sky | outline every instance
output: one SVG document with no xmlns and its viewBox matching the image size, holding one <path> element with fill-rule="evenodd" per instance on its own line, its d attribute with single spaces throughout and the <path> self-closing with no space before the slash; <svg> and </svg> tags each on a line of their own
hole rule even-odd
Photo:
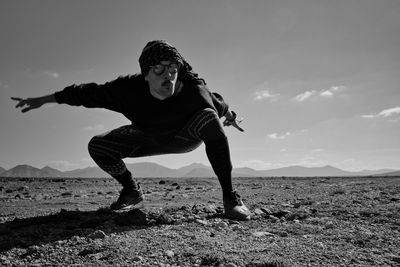
<svg viewBox="0 0 400 267">
<path fill-rule="evenodd" d="M 134 1 L 74 0 L 44 1 L 2 0 L 0 4 L 0 166 L 9 169 L 19 164 L 27 164 L 40 168 L 47 165 L 64 171 L 96 165 L 87 152 L 87 144 L 93 136 L 130 123 L 123 115 L 102 109 L 92 109 L 55 104 L 49 104 L 27 113 L 21 113 L 9 97 L 37 97 L 51 94 L 73 84 L 93 82 L 101 84 L 121 76 L 140 72 L 138 58 L 146 42 L 156 39 L 165 39 L 176 47 L 199 75 L 205 79 L 211 91 L 220 93 L 238 115 L 244 119 L 241 125 L 245 132 L 239 132 L 234 127 L 225 128 L 230 144 L 233 167 L 248 167 L 260 170 L 296 165 L 311 167 L 330 165 L 349 171 L 389 168 L 400 170 L 400 0 L 246 0 L 164 0 Z M 203 145 L 196 150 L 186 154 L 127 159 L 127 163 L 151 161 L 173 169 L 196 162 L 209 165 Z"/>
</svg>

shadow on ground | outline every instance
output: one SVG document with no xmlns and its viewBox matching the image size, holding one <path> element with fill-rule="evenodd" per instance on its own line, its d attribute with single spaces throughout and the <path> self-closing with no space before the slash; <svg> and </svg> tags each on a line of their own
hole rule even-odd
<svg viewBox="0 0 400 267">
<path fill-rule="evenodd" d="M 6 251 L 15 248 L 25 248 L 36 245 L 39 246 L 43 244 L 68 239 L 74 236 L 87 237 L 97 230 L 101 230 L 107 235 L 135 229 L 140 229 L 163 224 L 173 224 L 177 222 L 167 211 L 133 210 L 121 213 L 113 211 L 108 208 L 101 208 L 95 211 L 70 211 L 63 209 L 58 213 L 49 215 L 21 219 L 17 218 L 11 221 L 0 224 L 0 252 Z"/>
</svg>

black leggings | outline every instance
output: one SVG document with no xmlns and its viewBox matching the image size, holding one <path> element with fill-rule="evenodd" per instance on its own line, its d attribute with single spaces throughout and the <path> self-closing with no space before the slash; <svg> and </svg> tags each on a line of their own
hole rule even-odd
<svg viewBox="0 0 400 267">
<path fill-rule="evenodd" d="M 134 124 L 123 126 L 92 138 L 88 145 L 89 153 L 98 166 L 113 177 L 117 177 L 127 171 L 126 166 L 122 159 L 129 157 L 133 158 L 156 155 L 182 153 L 189 152 L 200 146 L 204 140 L 206 147 L 206 151 L 211 164 L 219 179 L 221 175 L 225 176 L 230 176 L 232 167 L 231 165 L 228 144 L 223 128 L 218 116 L 214 110 L 209 107 L 196 113 L 180 131 L 176 135 L 162 138 L 149 135 L 137 129 Z M 224 144 L 219 156 L 217 152 L 213 152 L 215 145 L 218 140 L 223 140 Z M 222 168 L 224 171 L 219 176 L 220 171 L 215 169 Z M 209 143 L 214 145 L 207 145 Z"/>
</svg>

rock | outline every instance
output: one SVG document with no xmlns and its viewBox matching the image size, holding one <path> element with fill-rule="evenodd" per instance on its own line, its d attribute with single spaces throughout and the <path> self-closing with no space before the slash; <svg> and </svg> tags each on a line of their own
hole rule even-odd
<svg viewBox="0 0 400 267">
<path fill-rule="evenodd" d="M 261 212 L 262 210 L 265 214 L 269 215 L 273 214 L 272 213 L 270 209 L 263 207 L 259 209 L 261 209 Z"/>
<path fill-rule="evenodd" d="M 242 231 L 244 229 L 242 225 L 238 224 L 233 225 L 231 228 L 233 231 Z"/>
<path fill-rule="evenodd" d="M 171 184 L 171 186 L 178 186 L 178 183 L 174 182 L 176 183 Z"/>
<path fill-rule="evenodd" d="M 136 256 L 131 259 L 135 262 L 139 262 L 143 260 L 143 257 L 139 256 Z"/>
<path fill-rule="evenodd" d="M 293 204 L 293 207 L 296 208 L 300 208 L 301 204 L 300 202 L 297 202 Z"/>
<path fill-rule="evenodd" d="M 104 232 L 100 230 L 97 230 L 95 231 L 88 236 L 88 238 L 93 239 L 103 239 L 108 236 L 104 233 Z"/>
<path fill-rule="evenodd" d="M 20 191 L 25 191 L 29 190 L 29 187 L 27 186 L 22 186 L 18 188 L 17 191 L 22 192 Z"/>
<path fill-rule="evenodd" d="M 73 193 L 72 195 L 72 192 L 65 192 L 60 195 L 63 197 L 72 197 Z"/>
<path fill-rule="evenodd" d="M 12 193 L 14 191 L 11 189 L 7 189 L 6 188 L 5 193 Z"/>
<path fill-rule="evenodd" d="M 174 253 L 172 250 L 167 250 L 163 253 L 168 257 L 170 258 L 174 257 L 175 254 Z"/>
<path fill-rule="evenodd" d="M 273 215 L 278 218 L 281 218 L 290 214 L 291 212 L 288 210 L 281 210 L 276 212 L 275 212 L 271 215 Z"/>
<path fill-rule="evenodd" d="M 263 231 L 258 231 L 260 232 L 256 232 L 252 233 L 252 236 L 256 237 L 269 236 L 275 236 L 275 234 L 269 232 Z"/>
<path fill-rule="evenodd" d="M 276 217 L 272 215 L 268 215 L 270 216 L 268 217 L 271 221 L 271 222 L 275 223 L 279 221 L 279 218 Z"/>
<path fill-rule="evenodd" d="M 223 266 L 225 267 L 237 267 L 237 265 L 233 263 L 227 263 L 227 264 Z"/>
<path fill-rule="evenodd" d="M 204 220 L 198 219 L 195 220 L 195 221 L 200 224 L 204 225 L 208 225 L 208 222 Z"/>
<path fill-rule="evenodd" d="M 163 180 L 160 180 L 159 183 L 160 185 L 165 184 L 167 183 Z"/>
<path fill-rule="evenodd" d="M 254 210 L 254 214 L 259 215 L 263 215 L 264 213 L 264 211 L 260 210 L 262 209 L 257 208 Z"/>
<path fill-rule="evenodd" d="M 228 227 L 228 224 L 226 222 L 223 221 L 219 222 L 213 225 L 216 227 L 224 228 Z"/>
<path fill-rule="evenodd" d="M 400 263 L 400 256 L 392 256 L 391 259 L 391 261 L 398 263 Z"/>
</svg>

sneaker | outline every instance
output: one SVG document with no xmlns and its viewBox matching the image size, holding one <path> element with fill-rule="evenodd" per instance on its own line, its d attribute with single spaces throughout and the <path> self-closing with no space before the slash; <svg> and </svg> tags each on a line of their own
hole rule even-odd
<svg viewBox="0 0 400 267">
<path fill-rule="evenodd" d="M 232 191 L 228 196 L 224 196 L 223 201 L 225 212 L 225 216 L 230 219 L 237 220 L 250 220 L 251 211 L 244 205 L 239 195 L 236 191 Z"/>
<path fill-rule="evenodd" d="M 137 209 L 144 206 L 143 205 L 144 196 L 143 194 L 140 185 L 138 185 L 138 189 L 124 188 L 121 190 L 120 195 L 117 201 L 111 204 L 110 208 L 113 210 L 126 210 Z"/>
</svg>

